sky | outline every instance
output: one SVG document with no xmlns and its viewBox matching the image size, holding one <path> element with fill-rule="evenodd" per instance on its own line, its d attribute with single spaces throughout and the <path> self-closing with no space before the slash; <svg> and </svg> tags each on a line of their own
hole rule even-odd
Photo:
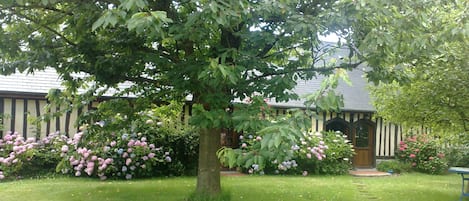
<svg viewBox="0 0 469 201">
<path fill-rule="evenodd" d="M 336 34 L 328 34 L 330 35 L 324 36 L 319 35 L 319 39 L 322 41 L 329 42 L 338 42 L 339 38 Z"/>
</svg>

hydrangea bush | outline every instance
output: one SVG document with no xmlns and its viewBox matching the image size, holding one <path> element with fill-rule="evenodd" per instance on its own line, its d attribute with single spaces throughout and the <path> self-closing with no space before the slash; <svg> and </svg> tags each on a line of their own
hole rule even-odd
<svg viewBox="0 0 469 201">
<path fill-rule="evenodd" d="M 16 133 L 7 132 L 0 141 L 0 179 L 4 179 L 5 177 L 12 176 L 19 176 L 18 173 L 23 167 L 24 161 L 31 160 L 34 153 L 33 150 L 34 147 L 37 146 L 36 140 L 32 138 L 25 140 L 24 137 L 15 132 Z"/>
<path fill-rule="evenodd" d="M 45 139 L 37 140 L 33 138 L 25 139 L 18 133 L 6 133 L 0 141 L 0 179 L 21 177 L 20 175 L 38 176 L 45 173 L 49 174 L 57 172 L 76 176 L 83 176 L 98 177 L 102 179 L 115 178 L 127 179 L 156 176 L 189 175 L 195 174 L 197 166 L 198 142 L 198 136 L 192 127 L 182 124 L 180 117 L 182 105 L 172 103 L 167 106 L 157 107 L 153 109 L 135 113 L 123 114 L 104 108 L 85 114 L 84 121 L 78 122 L 84 125 L 80 128 L 81 132 L 77 133 L 70 138 L 58 132 L 49 134 Z M 101 121 L 91 124 L 85 124 L 93 119 L 101 119 Z M 124 108 L 103 104 L 99 106 L 113 108 Z"/>
<path fill-rule="evenodd" d="M 18 178 L 26 175 L 35 176 L 40 174 L 53 172 L 57 164 L 61 159 L 60 152 L 60 145 L 67 143 L 68 138 L 58 133 L 52 133 L 40 140 L 36 140 L 35 138 L 29 138 L 25 140 L 23 136 L 18 133 L 7 132 L 0 141 L 0 179 L 3 179 L 7 177 Z"/>
<path fill-rule="evenodd" d="M 128 101 L 119 99 L 114 99 L 100 103 L 97 109 L 83 116 L 79 123 L 85 125 L 82 132 L 76 134 L 72 142 L 63 147 L 63 159 L 59 166 L 57 171 L 79 176 L 85 175 L 90 176 L 96 176 L 102 179 L 110 178 L 122 178 L 126 179 L 156 176 L 166 176 L 192 174 L 196 171 L 198 149 L 198 137 L 191 127 L 182 123 L 180 115 L 183 103 L 171 102 L 167 105 L 155 107 L 141 111 Z M 94 119 L 99 119 L 99 122 L 91 123 Z"/>
<path fill-rule="evenodd" d="M 248 173 L 257 174 L 298 174 L 307 175 L 311 172 L 316 173 L 339 174 L 348 171 L 351 166 L 349 158 L 353 155 L 354 152 L 349 143 L 341 134 L 326 132 L 319 133 L 309 132 L 311 128 L 311 116 L 315 115 L 312 111 L 295 109 L 288 110 L 284 115 L 280 115 L 269 106 L 261 96 L 255 96 L 241 104 L 235 105 L 235 108 L 245 108 L 242 110 L 234 110 L 232 115 L 234 130 L 245 134 L 240 136 L 240 146 L 237 148 L 223 147 L 216 153 L 223 165 L 230 168 L 237 167 Z"/>
<path fill-rule="evenodd" d="M 171 158 L 169 152 L 165 152 L 161 147 L 156 147 L 155 144 L 149 143 L 145 137 L 135 133 L 131 134 L 125 133 L 118 135 L 114 133 L 109 133 L 110 137 L 108 141 L 96 143 L 91 142 L 81 143 L 82 136 L 87 134 L 87 130 L 76 134 L 68 143 L 62 146 L 61 150 L 63 159 L 56 169 L 66 174 L 69 173 L 78 176 L 86 175 L 89 176 L 96 176 L 103 180 L 109 178 L 121 178 L 130 179 L 140 177 L 152 176 L 152 168 L 158 163 L 171 162 Z"/>
<path fill-rule="evenodd" d="M 327 146 L 327 149 L 325 149 L 323 155 L 326 156 L 321 158 L 317 157 L 318 160 L 310 160 L 311 156 L 308 152 L 309 148 L 307 145 L 309 144 L 308 141 L 302 142 L 300 147 L 303 153 L 307 154 L 300 154 L 297 159 L 300 165 L 297 169 L 297 173 L 299 171 L 303 172 L 303 174 L 307 173 L 316 174 L 347 174 L 352 167 L 352 158 L 354 154 L 353 146 L 347 138 L 347 136 L 338 131 L 339 132 L 334 132 L 328 131 L 314 134 L 321 138 L 320 145 Z"/>
<path fill-rule="evenodd" d="M 301 174 L 305 176 L 309 174 L 345 174 L 352 167 L 350 158 L 354 155 L 354 151 L 349 141 L 339 132 L 308 132 L 301 138 L 298 143 L 292 144 L 290 149 L 286 151 L 288 153 L 284 160 L 280 161 L 276 159 L 267 163 L 263 169 L 259 164 L 253 164 L 248 167 L 244 167 L 246 172 L 252 174 Z M 262 136 L 244 135 L 240 135 L 240 148 L 245 155 L 251 154 L 252 150 L 257 150 L 256 146 L 260 146 L 262 140 Z"/>
<path fill-rule="evenodd" d="M 396 156 L 398 160 L 405 163 L 409 163 L 413 169 L 422 172 L 432 174 L 441 174 L 447 170 L 448 166 L 445 156 L 441 148 L 434 139 L 427 135 L 414 135 L 406 138 L 399 143 L 399 148 L 396 152 Z"/>
<path fill-rule="evenodd" d="M 136 177 L 144 177 L 153 175 L 153 167 L 158 163 L 167 163 L 171 162 L 170 153 L 148 142 L 146 138 L 133 134 L 123 134 L 119 136 L 114 135 L 116 140 L 102 143 L 83 142 L 82 137 L 87 131 L 76 133 L 72 139 L 58 133 L 52 133 L 43 139 L 38 141 L 34 138 L 29 138 L 25 140 L 20 134 L 7 132 L 0 141 L 0 180 L 7 178 L 19 178 L 25 175 L 33 175 L 43 173 L 51 172 L 56 169 L 62 173 L 78 176 L 96 176 L 102 179 L 111 178 L 121 178 L 130 179 Z"/>
</svg>

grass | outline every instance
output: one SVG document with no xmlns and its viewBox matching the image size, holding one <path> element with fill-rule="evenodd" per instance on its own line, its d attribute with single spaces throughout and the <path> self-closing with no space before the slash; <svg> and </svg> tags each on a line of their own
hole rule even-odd
<svg viewBox="0 0 469 201">
<path fill-rule="evenodd" d="M 304 177 L 282 176 L 258 176 L 222 177 L 222 185 L 225 191 L 231 193 L 231 201 L 355 201 L 369 200 L 392 201 L 413 201 L 417 200 L 434 201 L 450 201 L 459 199 L 461 185 L 460 177 L 454 174 L 439 176 L 426 175 L 414 173 L 399 176 L 372 178 L 361 178 L 349 176 L 320 176 Z M 141 200 L 168 201 L 182 201 L 191 194 L 195 188 L 196 179 L 192 177 L 182 178 L 157 179 L 122 181 L 99 181 L 91 179 L 77 178 L 64 178 L 30 179 L 0 183 L 0 200 L 5 201 L 27 200 L 42 201 L 90 201 L 94 200 L 105 201 L 137 201 Z"/>
</svg>

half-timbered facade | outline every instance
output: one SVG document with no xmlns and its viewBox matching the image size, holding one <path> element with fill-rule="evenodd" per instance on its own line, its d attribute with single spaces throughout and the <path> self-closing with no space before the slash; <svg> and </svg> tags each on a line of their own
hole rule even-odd
<svg viewBox="0 0 469 201">
<path fill-rule="evenodd" d="M 51 118 L 46 121 L 42 120 L 40 124 L 36 124 L 37 120 L 46 114 L 53 114 L 62 108 L 52 106 L 47 112 L 44 107 L 49 103 L 46 97 L 50 89 L 64 89 L 61 85 L 61 80 L 54 69 L 48 67 L 43 71 L 38 71 L 33 74 L 17 73 L 7 76 L 0 75 L 0 129 L 0 135 L 7 131 L 17 132 L 21 134 L 26 138 L 31 137 L 43 138 L 50 133 L 59 131 L 68 135 L 72 135 L 78 131 L 79 126 L 75 124 L 80 114 L 97 107 L 98 102 L 90 103 L 85 107 L 70 111 L 62 115 Z"/>
<path fill-rule="evenodd" d="M 393 157 L 399 141 L 403 138 L 402 128 L 398 125 L 386 122 L 375 114 L 375 110 L 371 104 L 369 94 L 366 88 L 367 83 L 361 70 L 355 70 L 348 73 L 353 84 L 352 86 L 340 82 L 336 92 L 343 94 L 345 103 L 340 113 L 320 112 L 311 118 L 313 131 L 333 130 L 343 132 L 352 142 L 356 152 L 353 162 L 355 167 L 375 167 L 377 159 Z M 46 69 L 45 71 L 37 72 L 33 75 L 17 74 L 9 76 L 0 76 L 0 112 L 3 131 L 16 131 L 27 137 L 43 137 L 49 133 L 59 131 L 71 135 L 77 132 L 78 126 L 75 122 L 80 114 L 97 106 L 98 103 L 93 103 L 84 108 L 68 112 L 63 115 L 44 121 L 38 126 L 33 123 L 35 119 L 46 113 L 52 113 L 60 108 L 52 107 L 50 111 L 45 111 L 43 107 L 47 104 L 46 93 L 52 88 L 61 88 L 60 80 L 53 69 Z M 277 115 L 286 114 L 288 108 L 301 108 L 306 109 L 303 105 L 303 99 L 285 102 L 268 101 L 269 105 L 275 108 Z M 313 92 L 319 88 L 321 77 L 310 81 L 299 81 L 294 91 L 301 95 Z M 232 132 L 224 132 L 224 142 L 233 145 L 237 144 L 236 134 Z M 184 105 L 184 113 L 181 120 L 186 123 L 191 115 L 191 104 Z"/>
</svg>

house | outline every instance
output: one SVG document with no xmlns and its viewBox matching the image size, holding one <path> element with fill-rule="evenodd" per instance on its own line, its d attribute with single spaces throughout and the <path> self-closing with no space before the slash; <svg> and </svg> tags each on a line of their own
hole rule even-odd
<svg viewBox="0 0 469 201">
<path fill-rule="evenodd" d="M 352 86 L 340 82 L 336 91 L 344 95 L 344 106 L 340 113 L 330 112 L 321 112 L 312 118 L 313 131 L 332 130 L 343 132 L 352 142 L 356 152 L 353 163 L 356 168 L 376 167 L 376 160 L 393 157 L 399 142 L 402 138 L 402 127 L 385 121 L 375 115 L 375 110 L 371 104 L 369 94 L 366 88 L 367 82 L 363 76 L 364 72 L 358 69 L 349 72 L 349 76 L 353 84 Z M 92 103 L 83 108 L 68 112 L 62 116 L 53 118 L 38 125 L 33 124 L 33 119 L 38 117 L 47 112 L 53 112 L 61 108 L 53 108 L 49 111 L 44 111 L 44 107 L 47 103 L 46 95 L 51 88 L 61 88 L 61 82 L 54 69 L 49 68 L 44 71 L 39 71 L 32 75 L 18 73 L 8 76 L 0 76 L 0 114 L 2 114 L 0 129 L 20 132 L 26 137 L 43 137 L 48 133 L 59 131 L 71 134 L 77 132 L 78 128 L 74 123 L 82 112 L 93 109 L 98 103 Z M 301 108 L 306 109 L 302 100 L 279 102 L 271 101 L 267 103 L 275 108 L 276 114 L 285 114 L 288 108 Z M 308 81 L 299 81 L 294 91 L 301 95 L 314 92 L 320 87 L 320 78 Z M 190 116 L 192 106 L 188 103 L 185 107 L 184 116 Z M 231 143 L 236 143 L 236 138 L 233 142 L 234 135 L 225 134 L 225 138 L 231 138 Z M 186 123 L 188 118 L 183 118 Z"/>
<path fill-rule="evenodd" d="M 0 136 L 5 131 L 11 131 L 21 133 L 25 138 L 30 137 L 42 138 L 49 133 L 59 131 L 68 135 L 72 135 L 78 131 L 78 126 L 74 124 L 80 114 L 97 107 L 98 102 L 94 102 L 89 104 L 85 107 L 70 111 L 61 116 L 53 118 L 47 121 L 43 121 L 38 126 L 34 123 L 36 118 L 47 113 L 53 113 L 62 109 L 58 107 L 51 107 L 50 111 L 44 111 L 44 107 L 48 102 L 46 96 L 50 89 L 65 89 L 61 84 L 61 80 L 55 70 L 51 68 L 47 68 L 43 71 L 38 71 L 33 74 L 20 73 L 16 73 L 8 76 L 0 75 Z M 103 95 L 110 96 L 116 92 L 114 88 Z M 125 84 L 123 87 L 127 87 Z"/>
<path fill-rule="evenodd" d="M 353 165 L 357 168 L 365 168 L 376 167 L 376 160 L 393 158 L 399 142 L 403 137 L 403 130 L 401 126 L 387 122 L 377 116 L 367 89 L 368 82 L 364 76 L 364 70 L 359 68 L 347 72 L 352 83 L 351 86 L 342 81 L 339 82 L 336 92 L 343 95 L 344 99 L 344 106 L 339 113 L 333 112 L 320 112 L 312 119 L 313 131 L 321 131 L 325 130 L 340 131 L 347 136 L 354 146 L 355 151 L 355 155 L 353 159 Z M 294 91 L 300 95 L 310 94 L 319 89 L 321 78 L 320 76 L 317 80 L 302 81 L 298 82 Z M 299 100 L 283 103 L 278 103 L 272 102 L 268 104 L 276 108 L 280 113 L 285 112 L 285 109 L 292 108 L 301 108 L 306 109 L 303 104 L 304 100 Z"/>
<path fill-rule="evenodd" d="M 61 82 L 54 69 L 47 69 L 44 71 L 39 71 L 32 75 L 27 75 L 22 73 L 18 73 L 7 76 L 0 75 L 0 113 L 2 117 L 3 131 L 14 131 L 23 134 L 24 137 L 44 137 L 46 134 L 57 131 L 62 131 L 68 133 L 73 133 L 77 131 L 76 127 L 72 126 L 74 122 L 82 111 L 74 111 L 46 122 L 41 123 L 40 128 L 34 124 L 32 118 L 42 116 L 46 111 L 43 109 L 47 102 L 46 96 L 51 88 L 61 88 Z M 61 108 L 53 108 L 48 112 L 53 112 Z M 84 111 L 90 108 L 83 108 Z"/>
</svg>

